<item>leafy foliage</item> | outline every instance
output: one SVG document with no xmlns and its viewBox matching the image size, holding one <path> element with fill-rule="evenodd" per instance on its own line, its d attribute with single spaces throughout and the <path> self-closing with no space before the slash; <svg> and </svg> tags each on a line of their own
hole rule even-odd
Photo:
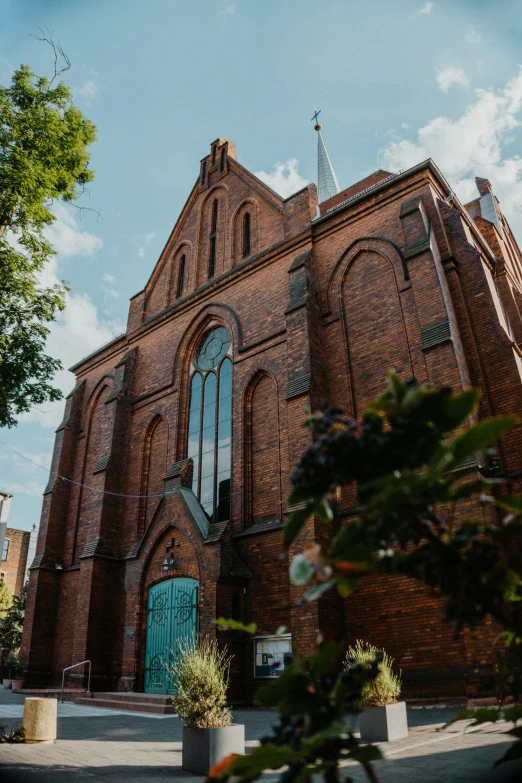
<svg viewBox="0 0 522 783">
<path fill-rule="evenodd" d="M 12 593 L 4 577 L 0 575 L 0 619 L 4 617 L 8 609 L 11 607 L 13 599 Z"/>
<path fill-rule="evenodd" d="M 313 775 L 322 774 L 328 783 L 334 783 L 339 780 L 341 761 L 349 759 L 360 762 L 366 770 L 370 780 L 377 780 L 370 763 L 383 757 L 376 746 L 368 745 L 361 746 L 345 719 L 346 713 L 357 714 L 360 710 L 359 705 L 364 687 L 378 676 L 381 656 L 357 664 L 337 675 L 332 673 L 339 665 L 343 652 L 343 644 L 325 643 L 313 656 L 295 660 L 283 669 L 279 677 L 258 690 L 256 697 L 259 704 L 277 711 L 280 717 L 271 734 L 262 738 L 259 746 L 246 756 L 232 757 L 212 770 L 208 778 L 226 780 L 232 777 L 243 783 L 259 778 L 264 771 L 288 767 L 281 775 L 282 782 L 311 780 Z"/>
<path fill-rule="evenodd" d="M 349 595 L 369 573 L 400 574 L 422 581 L 443 599 L 444 617 L 458 629 L 478 624 L 489 614 L 502 626 L 503 649 L 495 645 L 494 662 L 497 699 L 501 705 L 510 692 L 517 702 L 522 692 L 522 571 L 519 554 L 522 529 L 522 497 L 500 494 L 498 485 L 477 477 L 477 468 L 468 465 L 516 422 L 516 416 L 488 419 L 469 425 L 479 397 L 473 389 L 454 394 L 448 389 L 419 388 L 391 373 L 388 390 L 367 407 L 360 424 L 344 416 L 340 408 L 330 408 L 309 418 L 307 425 L 315 435 L 314 443 L 303 455 L 293 475 L 294 488 L 288 502 L 301 505 L 290 517 L 283 535 L 287 548 L 297 537 L 311 514 L 327 522 L 331 518 L 330 499 L 340 486 L 353 486 L 359 513 L 357 518 L 340 529 L 327 553 L 307 545 L 290 566 L 290 575 L 298 585 L 310 585 L 302 600 L 312 600 L 333 585 L 343 597 Z M 494 720 L 499 711 L 486 709 L 458 717 L 473 717 L 473 721 Z M 478 516 L 464 518 L 458 506 L 463 501 L 474 504 Z M 503 760 L 520 752 L 516 743 Z M 515 726 L 513 732 L 522 742 L 522 730 Z"/>
<path fill-rule="evenodd" d="M 47 325 L 64 306 L 66 287 L 62 285 L 43 287 L 40 282 L 40 273 L 55 253 L 45 237 L 44 229 L 55 220 L 51 204 L 58 200 L 73 202 L 95 175 L 88 167 L 89 159 L 87 147 L 96 140 L 95 126 L 74 106 L 69 88 L 61 82 L 53 87 L 53 81 L 35 75 L 27 64 L 15 71 L 10 87 L 0 87 L 0 286 L 1 296 L 0 319 L 0 426 L 13 426 L 18 415 L 47 400 L 58 400 L 62 394 L 50 384 L 55 373 L 61 366 L 60 362 L 45 354 L 45 341 L 48 334 Z"/>
<path fill-rule="evenodd" d="M 19 651 L 21 645 L 27 595 L 27 589 L 24 585 L 19 596 L 13 596 L 12 605 L 7 611 L 4 617 L 0 621 L 0 647 L 8 649 L 15 653 Z"/>
<path fill-rule="evenodd" d="M 186 725 L 192 728 L 216 728 L 231 725 L 231 714 L 226 702 L 226 696 L 229 680 L 230 659 L 226 649 L 220 651 L 215 640 L 204 639 L 199 647 L 191 646 L 183 647 L 179 656 L 170 667 L 170 674 L 175 686 L 176 692 L 172 699 L 173 706 Z"/>
<path fill-rule="evenodd" d="M 360 706 L 383 706 L 397 702 L 400 695 L 402 682 L 401 672 L 397 676 L 393 671 L 393 660 L 386 652 L 382 650 L 378 674 L 376 678 L 367 682 L 362 689 Z M 375 660 L 380 651 L 371 644 L 357 640 L 354 646 L 349 646 L 344 662 L 344 666 L 347 671 L 360 664 L 368 665 Z"/>
<path fill-rule="evenodd" d="M 21 725 L 17 727 L 13 727 L 9 732 L 5 726 L 0 726 L 0 744 L 11 743 L 20 743 L 24 741 L 24 730 Z"/>
</svg>

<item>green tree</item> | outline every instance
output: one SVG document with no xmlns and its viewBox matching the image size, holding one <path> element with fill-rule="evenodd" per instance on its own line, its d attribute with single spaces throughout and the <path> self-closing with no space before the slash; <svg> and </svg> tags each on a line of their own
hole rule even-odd
<svg viewBox="0 0 522 783">
<path fill-rule="evenodd" d="M 55 79 L 70 66 L 59 45 L 44 37 L 53 48 L 55 56 L 55 73 L 52 79 L 35 75 L 27 64 L 15 70 L 10 87 L 0 86 L 0 426 L 14 426 L 18 415 L 43 402 L 61 398 L 61 392 L 52 385 L 54 375 L 62 364 L 44 353 L 48 325 L 65 305 L 66 285 L 41 286 L 40 273 L 55 253 L 45 237 L 45 230 L 55 219 L 51 206 L 58 201 L 74 202 L 94 175 L 89 168 L 88 146 L 96 140 L 96 128 L 73 103 L 70 88 Z M 65 66 L 58 68 L 59 57 L 65 58 Z"/>
<path fill-rule="evenodd" d="M 19 596 L 14 596 L 12 604 L 0 621 L 0 647 L 5 648 L 17 653 L 21 646 L 23 626 L 24 621 L 27 595 L 27 589 L 24 585 Z"/>
<path fill-rule="evenodd" d="M 4 618 L 7 611 L 11 606 L 13 598 L 11 591 L 4 577 L 0 575 L 0 618 Z"/>
</svg>

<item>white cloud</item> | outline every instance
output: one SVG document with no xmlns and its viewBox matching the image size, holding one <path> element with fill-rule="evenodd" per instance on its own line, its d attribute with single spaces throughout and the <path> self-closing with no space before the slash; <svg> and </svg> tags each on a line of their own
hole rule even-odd
<svg viewBox="0 0 522 783">
<path fill-rule="evenodd" d="M 82 97 L 89 101 L 93 100 L 97 96 L 98 92 L 98 88 L 95 82 L 90 80 L 80 87 L 73 88 L 73 92 L 75 96 Z"/>
<path fill-rule="evenodd" d="M 49 326 L 50 330 L 46 346 L 49 355 L 60 360 L 64 367 L 55 377 L 54 384 L 65 394 L 69 393 L 75 384 L 75 377 L 66 369 L 111 339 L 125 328 L 122 323 L 100 317 L 96 306 L 88 294 L 72 292 L 66 295 L 66 307 Z M 60 258 L 80 255 L 84 257 L 91 255 L 103 246 L 101 238 L 89 232 L 82 230 L 73 214 L 64 205 L 55 205 L 53 209 L 58 219 L 46 231 L 57 252 L 41 274 L 42 285 L 49 286 L 60 283 L 59 264 Z M 57 427 L 63 418 L 64 400 L 53 403 L 44 403 L 39 410 L 35 408 L 20 417 L 21 421 L 37 422 L 46 427 Z M 105 273 L 103 280 L 109 287 L 110 297 L 114 298 L 120 294 L 112 286 L 116 280 L 112 275 Z"/>
<path fill-rule="evenodd" d="M 434 6 L 433 2 L 427 1 L 423 7 L 419 9 L 413 14 L 413 18 L 415 18 L 421 15 L 426 15 L 430 14 Z"/>
<path fill-rule="evenodd" d="M 235 15 L 237 9 L 235 3 L 230 0 L 223 0 L 222 4 L 217 13 L 221 15 Z"/>
<path fill-rule="evenodd" d="M 470 28 L 468 33 L 466 36 L 466 41 L 469 43 L 481 43 L 482 39 L 481 36 L 475 28 L 471 27 Z"/>
<path fill-rule="evenodd" d="M 107 315 L 111 313 L 113 301 L 120 297 L 120 291 L 115 286 L 117 279 L 113 274 L 105 273 L 102 277 L 102 283 L 101 287 L 104 295 L 104 311 Z"/>
<path fill-rule="evenodd" d="M 146 245 L 153 240 L 155 236 L 155 231 L 150 233 L 142 236 L 135 236 L 133 240 L 134 245 L 137 247 L 138 257 L 141 259 L 145 258 L 147 252 Z"/>
<path fill-rule="evenodd" d="M 408 168 L 431 156 L 441 169 L 462 201 L 466 202 L 477 197 L 474 176 L 488 178 L 518 239 L 522 241 L 522 158 L 516 153 L 510 154 L 507 145 L 512 141 L 514 132 L 520 134 L 522 106 L 522 65 L 518 73 L 502 90 L 486 89 L 475 89 L 475 99 L 458 118 L 437 117 L 418 130 L 416 140 L 391 141 L 379 154 L 380 165 L 393 171 Z"/>
<path fill-rule="evenodd" d="M 45 232 L 48 239 L 53 246 L 57 254 L 62 257 L 70 257 L 79 255 L 90 256 L 102 249 L 103 243 L 100 237 L 85 230 L 79 225 L 76 214 L 72 213 L 72 208 L 60 203 L 53 205 L 53 211 L 56 216 L 56 221 L 47 228 Z"/>
<path fill-rule="evenodd" d="M 464 72 L 464 71 L 453 66 L 450 66 L 439 71 L 436 78 L 437 82 L 444 93 L 448 93 L 450 88 L 454 85 L 458 85 L 462 87 L 469 87 L 469 79 Z"/>
<path fill-rule="evenodd" d="M 294 193 L 300 190 L 308 184 L 308 180 L 301 176 L 298 171 L 298 161 L 294 158 L 290 158 L 285 163 L 277 162 L 271 172 L 260 171 L 254 172 L 254 174 L 285 199 Z"/>
</svg>

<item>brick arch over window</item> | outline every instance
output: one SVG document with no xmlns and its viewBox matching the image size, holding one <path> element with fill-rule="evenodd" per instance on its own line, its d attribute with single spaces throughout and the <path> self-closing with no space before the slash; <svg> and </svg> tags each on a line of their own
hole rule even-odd
<svg viewBox="0 0 522 783">
<path fill-rule="evenodd" d="M 365 404 L 383 391 L 386 386 L 386 375 L 392 369 L 405 379 L 414 375 L 407 331 L 396 274 L 396 267 L 391 258 L 371 249 L 360 249 L 344 269 L 344 273 L 339 282 L 339 303 L 341 308 L 348 355 L 354 415 L 359 417 Z"/>
<path fill-rule="evenodd" d="M 167 468 L 168 444 L 168 424 L 162 416 L 158 415 L 153 418 L 146 431 L 143 446 L 140 488 L 140 495 L 148 497 L 141 497 L 139 504 L 138 532 L 143 533 L 150 521 L 158 505 L 160 498 L 153 496 L 160 495 L 163 491 L 163 481 Z"/>
<path fill-rule="evenodd" d="M 406 262 L 399 248 L 392 242 L 382 237 L 369 237 L 358 238 L 343 253 L 335 265 L 328 282 L 327 297 L 327 310 L 333 314 L 340 316 L 342 309 L 342 298 L 341 289 L 345 275 L 356 258 L 363 252 L 376 253 L 387 259 L 393 270 L 397 284 L 402 283 L 402 287 L 409 282 L 409 274 Z"/>
<path fill-rule="evenodd" d="M 192 245 L 188 242 L 184 241 L 174 252 L 170 265 L 167 305 L 173 304 L 178 299 L 187 294 L 192 288 L 190 282 L 192 275 L 191 265 L 192 255 Z"/>
<path fill-rule="evenodd" d="M 231 359 L 233 363 L 242 345 L 242 327 L 239 317 L 233 308 L 221 303 L 210 303 L 202 309 L 187 328 L 178 345 L 174 362 L 172 383 L 178 386 L 179 390 L 178 423 L 178 436 L 176 440 L 176 459 L 182 459 L 186 456 L 190 389 L 191 367 L 193 370 L 195 353 L 200 342 L 205 333 L 215 327 L 222 326 L 226 328 L 230 334 L 232 350 Z"/>
<path fill-rule="evenodd" d="M 252 200 L 248 200 L 241 203 L 235 211 L 232 221 L 232 228 L 233 264 L 236 265 L 250 257 L 255 255 L 258 251 L 258 239 L 257 235 L 258 219 L 258 210 L 257 203 Z M 245 219 L 248 214 L 249 217 L 248 236 L 248 248 L 245 243 L 246 238 L 245 233 L 246 228 Z"/>
<path fill-rule="evenodd" d="M 244 442 L 244 460 L 246 495 L 245 515 L 247 524 L 251 525 L 270 519 L 281 519 L 281 457 L 278 395 L 277 384 L 273 375 L 265 370 L 259 370 L 253 377 L 246 388 L 244 400 L 244 421 L 245 425 Z"/>
<path fill-rule="evenodd" d="M 210 190 L 202 203 L 200 210 L 198 232 L 198 257 L 196 279 L 196 288 L 209 280 L 209 262 L 212 250 L 212 237 L 214 234 L 215 250 L 215 257 L 213 263 L 213 278 L 217 277 L 223 273 L 229 266 L 226 261 L 229 254 L 228 229 L 228 191 L 224 185 L 218 185 Z M 214 205 L 217 201 L 216 227 L 213 226 Z"/>
<path fill-rule="evenodd" d="M 105 404 L 112 392 L 113 386 L 113 376 L 107 376 L 101 379 L 89 397 L 84 416 L 83 427 L 85 434 L 85 446 L 81 456 L 82 461 L 80 474 L 75 471 L 74 479 L 81 485 L 96 488 L 98 482 L 96 470 L 99 458 L 106 456 L 107 448 L 105 441 L 106 434 L 111 431 L 112 415 L 111 407 Z M 99 501 L 99 494 L 88 489 L 83 486 L 72 485 L 71 502 L 77 498 L 77 513 L 72 552 L 72 562 L 77 562 L 89 537 L 89 526 L 91 518 L 95 515 L 95 509 Z"/>
</svg>

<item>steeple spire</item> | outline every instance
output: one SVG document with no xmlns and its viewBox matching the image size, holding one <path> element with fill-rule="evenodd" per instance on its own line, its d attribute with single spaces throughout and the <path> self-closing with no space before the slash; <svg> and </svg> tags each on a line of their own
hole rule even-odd
<svg viewBox="0 0 522 783">
<path fill-rule="evenodd" d="M 316 122 L 314 128 L 318 133 L 318 191 L 319 203 L 323 202 L 340 192 L 340 188 L 330 159 L 323 140 L 321 132 L 322 127 L 318 121 L 319 112 L 314 106 L 314 114 L 311 120 Z"/>
</svg>

